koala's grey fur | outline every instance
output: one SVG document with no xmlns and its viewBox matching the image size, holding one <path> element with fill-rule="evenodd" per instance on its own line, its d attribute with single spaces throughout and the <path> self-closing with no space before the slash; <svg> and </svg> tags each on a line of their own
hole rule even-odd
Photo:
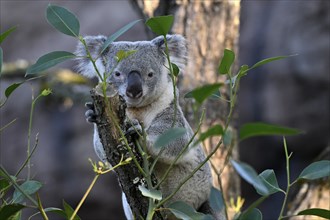
<svg viewBox="0 0 330 220">
<path fill-rule="evenodd" d="M 113 72 L 109 78 L 109 81 L 114 84 L 127 103 L 127 115 L 131 120 L 136 119 L 143 125 L 147 134 L 147 140 L 148 144 L 147 149 L 150 156 L 154 159 L 158 154 L 160 149 L 153 147 L 153 144 L 159 135 L 170 129 L 173 121 L 174 111 L 174 98 L 172 81 L 167 68 L 167 62 L 164 52 L 165 49 L 163 36 L 148 41 L 128 42 L 113 42 L 108 48 L 98 59 L 96 63 L 101 74 L 110 72 L 113 67 Z M 208 200 L 212 183 L 211 171 L 209 165 L 206 164 L 189 179 L 168 203 L 181 200 L 189 204 L 197 210 Z M 161 190 L 164 198 L 173 192 L 180 182 L 185 178 L 206 158 L 201 146 L 190 146 L 185 154 L 176 163 L 165 181 L 161 185 Z M 193 131 L 185 118 L 177 100 L 177 114 L 175 127 L 182 127 L 187 129 L 187 133 L 182 137 L 170 143 L 164 150 L 159 159 L 155 168 L 155 173 L 159 180 L 182 149 L 189 141 L 193 135 Z M 186 64 L 186 54 L 187 52 L 185 39 L 179 35 L 167 35 L 168 47 L 171 60 L 174 63 L 183 71 Z M 84 38 L 93 57 L 96 58 L 99 53 L 102 46 L 106 39 L 104 36 L 89 36 Z M 136 75 L 142 83 L 142 90 L 133 94 L 128 93 L 128 75 L 136 71 Z M 80 58 L 78 69 L 84 75 L 90 77 L 96 76 L 95 70 L 88 59 Z M 103 160 L 107 160 L 96 129 L 94 135 L 94 145 L 97 155 Z M 136 50 L 136 52 L 123 60 L 116 66 L 115 54 L 120 50 Z M 133 219 L 132 215 L 124 195 L 123 196 L 125 214 L 128 219 Z M 77 55 L 85 57 L 86 53 L 84 46 L 80 43 L 77 49 Z"/>
</svg>

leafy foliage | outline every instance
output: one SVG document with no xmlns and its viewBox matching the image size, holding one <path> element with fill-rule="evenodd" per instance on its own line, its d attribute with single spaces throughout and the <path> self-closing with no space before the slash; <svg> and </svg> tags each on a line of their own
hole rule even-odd
<svg viewBox="0 0 330 220">
<path fill-rule="evenodd" d="M 62 7 L 49 4 L 46 11 L 46 16 L 48 23 L 52 25 L 54 28 L 63 33 L 70 36 L 77 37 L 79 36 L 80 26 L 79 22 L 75 15 L 71 12 L 65 8 Z"/>
<path fill-rule="evenodd" d="M 31 66 L 27 69 L 26 75 L 38 73 L 42 71 L 46 70 L 62 62 L 76 57 L 73 53 L 64 51 L 56 51 L 47 54 L 39 58 L 35 64 Z"/>
<path fill-rule="evenodd" d="M 302 179 L 309 180 L 315 180 L 321 178 L 330 176 L 330 161 L 328 160 L 321 160 L 323 161 L 318 161 L 311 164 L 302 171 L 298 178 L 298 180 Z"/>
<path fill-rule="evenodd" d="M 161 16 L 149 18 L 146 22 L 146 24 L 155 34 L 166 36 L 167 32 L 168 34 L 172 26 L 174 19 L 175 18 L 171 15 L 167 15 L 169 16 Z"/>
<path fill-rule="evenodd" d="M 163 147 L 169 144 L 173 141 L 181 137 L 187 133 L 186 129 L 181 127 L 177 127 L 175 128 L 171 128 L 162 134 L 158 137 L 154 144 L 154 147 L 157 148 Z"/>
<path fill-rule="evenodd" d="M 248 138 L 257 136 L 274 135 L 284 136 L 285 135 L 296 135 L 302 133 L 300 130 L 286 127 L 269 124 L 257 122 L 258 123 L 252 123 L 244 124 L 240 129 L 239 136 L 241 141 Z"/>
<path fill-rule="evenodd" d="M 235 59 L 235 55 L 233 51 L 226 49 L 224 51 L 224 55 L 218 68 L 218 72 L 221 74 L 228 74 L 230 73 L 230 69 L 232 65 L 233 64 Z"/>
</svg>

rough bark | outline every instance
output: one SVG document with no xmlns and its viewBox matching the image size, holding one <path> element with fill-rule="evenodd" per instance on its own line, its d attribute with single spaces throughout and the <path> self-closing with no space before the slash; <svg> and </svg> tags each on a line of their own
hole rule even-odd
<svg viewBox="0 0 330 220">
<path fill-rule="evenodd" d="M 225 48 L 231 49 L 237 54 L 238 48 L 240 1 L 221 0 L 217 1 L 207 1 L 171 0 L 167 1 L 155 0 L 151 1 L 147 0 L 132 0 L 139 11 L 145 18 L 162 15 L 171 14 L 175 15 L 175 19 L 172 31 L 174 33 L 181 34 L 186 37 L 188 44 L 188 54 L 187 67 L 179 80 L 179 87 L 182 94 L 204 84 L 224 81 L 224 78 L 217 74 L 217 69 Z M 227 166 L 225 170 L 222 172 L 226 159 L 228 148 L 221 147 L 211 159 L 213 165 L 214 185 L 220 187 L 220 180 L 225 198 L 235 197 L 240 194 L 239 179 L 236 175 L 231 167 Z M 228 111 L 228 103 L 219 101 L 208 101 L 205 106 L 206 110 L 206 119 L 204 125 L 204 130 L 215 124 L 224 124 Z M 209 153 L 220 139 L 216 138 L 212 138 L 206 145 L 206 152 Z M 189 109 L 187 116 L 191 124 L 195 122 Z M 238 157 L 238 152 L 236 147 L 233 152 L 229 152 L 236 158 Z M 227 88 L 223 88 L 222 94 L 228 94 Z M 218 177 L 219 172 L 221 172 L 221 178 Z M 187 106 L 187 104 L 182 105 Z"/>
<path fill-rule="evenodd" d="M 132 152 L 140 165 L 142 166 L 142 158 L 140 153 L 135 147 L 133 142 L 129 136 L 128 139 L 128 143 L 131 147 L 132 151 L 130 152 L 122 141 L 122 135 L 119 129 L 125 134 L 126 128 L 126 112 L 125 114 L 126 106 L 125 100 L 116 92 L 111 87 L 107 93 L 107 98 L 104 98 L 103 94 L 97 86 L 96 89 L 91 90 L 91 95 L 94 102 L 95 110 L 96 114 L 99 116 L 97 124 L 98 131 L 101 142 L 106 153 L 107 159 L 112 166 L 118 165 L 123 157 L 124 160 L 132 156 Z M 131 163 L 119 167 L 115 169 L 122 190 L 125 194 L 134 216 L 138 219 L 145 219 L 148 211 L 148 199 L 142 195 L 138 188 L 138 187 L 143 181 L 143 176 L 133 161 L 129 162 Z M 158 215 L 153 219 L 160 219 Z M 155 183 L 157 183 L 155 177 L 153 179 Z"/>
</svg>

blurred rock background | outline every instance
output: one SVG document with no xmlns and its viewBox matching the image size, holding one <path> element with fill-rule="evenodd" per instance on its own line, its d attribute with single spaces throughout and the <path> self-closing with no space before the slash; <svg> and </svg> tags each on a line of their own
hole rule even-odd
<svg viewBox="0 0 330 220">
<path fill-rule="evenodd" d="M 277 61 L 255 70 L 242 80 L 239 101 L 239 123 L 261 121 L 298 128 L 305 131 L 304 135 L 288 138 L 289 149 L 294 152 L 292 162 L 293 175 L 298 175 L 303 168 L 317 157 L 319 153 L 329 145 L 329 100 L 330 2 L 325 0 L 299 1 L 241 1 L 240 63 L 251 65 L 262 59 L 273 56 L 295 54 L 299 55 L 281 61 Z M 33 126 L 33 137 L 39 132 L 39 145 L 32 161 L 33 177 L 45 184 L 40 194 L 45 207 L 61 207 L 62 199 L 75 207 L 93 178 L 93 172 L 87 158 L 97 160 L 92 145 L 92 126 L 84 121 L 84 104 L 89 98 L 89 90 L 96 82 L 92 82 L 87 85 L 76 85 L 69 90 L 65 84 L 54 83 L 55 77 L 24 84 L 11 97 L 0 113 L 0 127 L 17 118 L 17 122 L 0 133 L 0 163 L 11 173 L 15 173 L 25 158 L 28 122 L 32 93 L 37 94 L 40 89 L 49 84 L 53 90 L 53 95 L 41 99 L 37 104 Z M 4 52 L 4 61 L 8 63 L 22 59 L 33 62 L 43 54 L 57 50 L 75 51 L 76 42 L 73 38 L 59 33 L 47 23 L 44 14 L 49 1 L 0 1 L 0 24 L 2 32 L 17 24 L 17 29 L 2 45 Z M 127 0 L 113 1 L 52 1 L 51 3 L 66 7 L 78 16 L 81 26 L 81 35 L 95 35 L 100 34 L 109 35 L 131 21 L 139 18 L 139 14 Z M 115 175 L 111 174 L 101 177 L 79 213 L 82 219 L 123 219 L 120 191 Z M 264 137 L 243 141 L 240 146 L 240 156 L 242 160 L 249 163 L 259 171 L 272 168 L 280 179 L 285 179 L 284 155 L 281 138 Z M 274 219 L 280 208 L 278 202 L 282 195 L 274 195 L 262 207 L 264 219 Z M 147 40 L 142 21 L 118 40 Z M 0 77 L 0 89 L 2 98 L 6 88 L 11 84 L 23 80 L 20 76 Z M 249 204 L 257 195 L 249 185 L 243 184 L 243 195 Z M 74 70 L 73 63 L 68 62 L 59 67 Z M 279 184 L 284 186 L 285 180 Z"/>
</svg>

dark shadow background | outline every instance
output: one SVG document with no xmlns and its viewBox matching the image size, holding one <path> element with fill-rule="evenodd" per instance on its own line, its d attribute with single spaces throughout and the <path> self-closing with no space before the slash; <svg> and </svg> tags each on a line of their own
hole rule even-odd
<svg viewBox="0 0 330 220">
<path fill-rule="evenodd" d="M 239 124 L 260 121 L 298 128 L 305 131 L 304 135 L 288 138 L 289 149 L 294 152 L 292 162 L 292 176 L 298 175 L 302 169 L 316 158 L 319 153 L 329 145 L 329 96 L 330 6 L 329 1 L 288 1 L 242 1 L 239 63 L 251 65 L 262 59 L 273 56 L 299 54 L 293 57 L 266 65 L 251 72 L 249 76 L 242 80 L 239 101 Z M 92 145 L 92 126 L 84 121 L 84 104 L 88 97 L 88 88 L 75 87 L 72 91 L 81 94 L 74 98 L 61 96 L 64 87 L 54 87 L 52 96 L 43 99 L 37 104 L 32 132 L 33 136 L 39 133 L 39 143 L 37 151 L 33 158 L 33 177 L 45 184 L 40 194 L 45 206 L 60 207 L 63 199 L 75 208 L 93 178 L 93 172 L 87 158 L 97 160 Z M 44 15 L 49 1 L 0 1 L 0 24 L 2 32 L 13 26 L 18 25 L 17 30 L 1 45 L 4 51 L 4 62 L 13 62 L 21 59 L 33 62 L 43 54 L 58 50 L 75 51 L 76 40 L 60 33 L 48 24 Z M 39 83 L 26 83 L 15 92 L 0 113 L 0 123 L 1 127 L 17 117 L 17 122 L 0 133 L 0 162 L 10 173 L 15 173 L 26 156 L 27 129 L 32 90 L 36 93 L 43 85 Z M 81 26 L 81 35 L 95 35 L 100 34 L 109 35 L 131 21 L 139 18 L 137 13 L 127 0 L 113 1 L 51 1 L 51 3 L 66 7 L 78 16 Z M 248 139 L 240 144 L 240 159 L 250 164 L 260 172 L 265 169 L 274 169 L 282 187 L 285 183 L 285 166 L 282 138 L 274 137 Z M 79 214 L 82 219 L 123 219 L 121 207 L 121 193 L 114 173 L 101 177 L 84 204 Z M 261 206 L 265 220 L 277 219 L 281 195 L 274 195 Z M 120 37 L 119 40 L 147 40 L 142 22 Z M 243 183 L 242 192 L 247 204 L 258 197 L 250 185 Z M 22 78 L 0 78 L 1 95 L 10 84 L 23 80 Z M 59 67 L 73 69 L 73 63 L 68 62 Z"/>
</svg>

